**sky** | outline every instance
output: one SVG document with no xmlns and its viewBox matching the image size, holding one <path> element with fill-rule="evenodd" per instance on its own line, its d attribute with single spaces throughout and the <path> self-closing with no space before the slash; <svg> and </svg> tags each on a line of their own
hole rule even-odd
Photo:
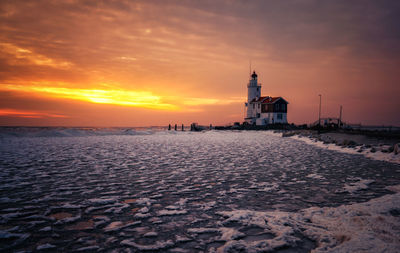
<svg viewBox="0 0 400 253">
<path fill-rule="evenodd" d="M 243 121 L 250 67 L 255 70 L 262 85 L 262 96 L 280 96 L 288 101 L 288 122 L 298 124 L 311 123 L 318 119 L 319 93 L 322 98 L 322 117 L 339 117 L 339 106 L 343 105 L 343 120 L 347 123 L 360 123 L 366 125 L 400 125 L 400 1 L 346 0 L 329 1 L 309 0 L 265 1 L 226 0 L 184 1 L 162 0 L 130 1 L 41 1 L 13 1 L 1 0 L 0 5 L 0 126 L 89 126 L 110 127 L 159 126 L 193 123 L 220 125 Z"/>
</svg>

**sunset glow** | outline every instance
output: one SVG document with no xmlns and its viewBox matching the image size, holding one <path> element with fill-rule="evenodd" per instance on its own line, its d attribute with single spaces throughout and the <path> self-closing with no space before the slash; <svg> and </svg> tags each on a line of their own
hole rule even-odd
<svg viewBox="0 0 400 253">
<path fill-rule="evenodd" d="M 112 90 L 90 89 L 82 89 L 58 87 L 34 86 L 29 86 L 3 85 L 4 89 L 10 91 L 21 91 L 25 92 L 38 93 L 39 95 L 70 99 L 79 100 L 95 103 L 119 105 L 124 106 L 132 106 L 155 109 L 166 110 L 177 110 L 178 107 L 170 104 L 162 103 L 160 97 L 153 95 L 149 92 L 142 92 L 122 90 Z"/>
<path fill-rule="evenodd" d="M 57 114 L 53 114 L 38 112 L 26 111 L 22 111 L 10 109 L 0 109 L 0 116 L 9 116 L 25 118 L 43 118 L 47 117 L 60 118 L 64 118 L 67 116 Z"/>
<path fill-rule="evenodd" d="M 0 113 L 0 125 L 136 126 L 159 125 L 178 123 L 226 124 L 243 121 L 243 112 L 247 94 L 250 67 L 258 73 L 263 95 L 282 96 L 289 101 L 288 121 L 299 124 L 314 122 L 318 116 L 318 94 L 322 94 L 322 116 L 337 117 L 342 104 L 344 121 L 350 123 L 400 125 L 398 94 L 400 90 L 398 71 L 400 67 L 400 43 L 397 28 L 400 23 L 396 14 L 400 7 L 396 1 L 381 3 L 371 1 L 368 9 L 362 1 L 338 2 L 289 1 L 285 4 L 277 1 L 221 1 L 215 2 L 181 1 L 123 1 L 85 2 L 44 0 L 31 2 L 19 1 L 3 1 L 0 5 L 0 109 L 18 112 L 34 112 L 39 114 Z M 57 118 L 48 115 L 66 115 Z M 379 102 L 371 104 L 371 98 Z"/>
</svg>

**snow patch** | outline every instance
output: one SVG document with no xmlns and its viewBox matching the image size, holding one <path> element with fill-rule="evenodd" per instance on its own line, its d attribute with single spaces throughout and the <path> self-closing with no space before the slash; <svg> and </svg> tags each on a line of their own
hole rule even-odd
<svg viewBox="0 0 400 253">
<path fill-rule="evenodd" d="M 359 181 L 350 183 L 345 185 L 344 187 L 344 191 L 347 192 L 354 194 L 356 192 L 362 190 L 368 189 L 368 185 L 374 182 L 374 180 L 360 179 Z"/>
<path fill-rule="evenodd" d="M 371 152 L 371 150 L 365 150 L 365 151 L 361 153 L 359 152 L 355 149 L 346 147 L 342 147 L 332 143 L 326 144 L 325 144 L 321 141 L 314 140 L 307 137 L 303 137 L 296 135 L 289 137 L 296 140 L 299 140 L 311 145 L 319 147 L 325 149 L 332 150 L 344 153 L 351 154 L 355 154 L 362 155 L 366 157 L 374 160 L 385 161 L 393 163 L 400 164 L 400 155 L 397 155 L 392 152 L 393 153 L 386 153 L 379 151 L 375 152 Z"/>
<path fill-rule="evenodd" d="M 396 210 L 400 210 L 400 192 L 392 195 L 387 195 L 364 203 L 360 203 L 349 205 L 344 205 L 334 208 L 327 207 L 323 208 L 314 207 L 302 210 L 296 213 L 276 211 L 268 212 L 259 212 L 247 210 L 238 210 L 221 212 L 217 213 L 226 218 L 223 224 L 234 221 L 246 226 L 260 226 L 276 237 L 262 241 L 248 242 L 244 240 L 231 240 L 226 242 L 222 247 L 218 248 L 218 252 L 228 252 L 231 250 L 244 250 L 248 252 L 271 251 L 283 247 L 296 247 L 302 239 L 299 235 L 300 234 L 316 242 L 316 247 L 312 252 L 397 252 L 400 241 L 398 236 L 400 233 L 400 227 L 392 224 L 398 224 L 398 219 Z"/>
<path fill-rule="evenodd" d="M 182 215 L 187 213 L 187 210 L 161 210 L 157 212 L 157 215 L 160 216 L 165 216 L 178 215 Z"/>
<path fill-rule="evenodd" d="M 121 245 L 133 247 L 139 250 L 145 251 L 149 251 L 160 250 L 170 247 L 174 245 L 174 243 L 172 240 L 162 241 L 158 241 L 151 245 L 145 245 L 139 244 L 134 242 L 132 238 L 131 240 L 126 239 L 126 240 L 121 241 Z"/>
</svg>

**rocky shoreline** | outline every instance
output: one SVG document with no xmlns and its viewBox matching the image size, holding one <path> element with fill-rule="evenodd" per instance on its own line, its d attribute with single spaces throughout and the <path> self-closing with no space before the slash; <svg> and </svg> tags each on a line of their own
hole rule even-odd
<svg viewBox="0 0 400 253">
<path fill-rule="evenodd" d="M 302 140 L 322 147 L 326 147 L 330 149 L 340 150 L 341 149 L 346 152 L 353 153 L 359 153 L 364 154 L 371 158 L 393 162 L 400 163 L 400 138 L 386 138 L 382 137 L 380 138 L 376 136 L 373 137 L 361 134 L 351 134 L 343 132 L 334 132 L 336 131 L 318 133 L 318 131 L 312 130 L 291 130 L 282 132 L 282 137 L 290 137 Z"/>
</svg>

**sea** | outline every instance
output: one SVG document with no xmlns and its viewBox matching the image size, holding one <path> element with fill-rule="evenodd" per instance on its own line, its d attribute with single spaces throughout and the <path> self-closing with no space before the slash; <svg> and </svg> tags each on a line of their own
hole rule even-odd
<svg viewBox="0 0 400 253">
<path fill-rule="evenodd" d="M 284 138 L 274 131 L 168 131 L 162 128 L 40 128 L 2 127 L 0 131 L 0 252 L 282 252 L 399 252 L 400 246 L 400 164 L 370 159 L 360 154 L 340 152 L 291 138 Z"/>
</svg>

